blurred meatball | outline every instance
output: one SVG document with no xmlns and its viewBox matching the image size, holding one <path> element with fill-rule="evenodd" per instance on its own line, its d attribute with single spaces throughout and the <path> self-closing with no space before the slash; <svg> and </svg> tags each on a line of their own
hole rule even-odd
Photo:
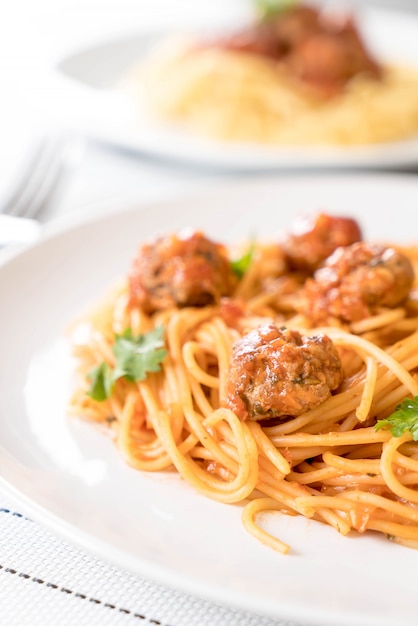
<svg viewBox="0 0 418 626">
<path fill-rule="evenodd" d="M 352 17 L 327 14 L 318 7 L 301 4 L 292 7 L 288 7 L 269 16 L 240 31 L 203 44 L 238 52 L 255 54 L 270 58 L 287 71 L 289 77 L 318 95 L 328 97 L 340 92 L 348 81 L 358 74 L 366 74 L 376 79 L 381 78 L 382 70 L 365 45 Z"/>
<path fill-rule="evenodd" d="M 359 224 L 352 218 L 332 216 L 323 213 L 315 215 L 304 216 L 295 221 L 288 235 L 283 238 L 282 247 L 289 265 L 293 269 L 313 273 L 322 263 L 337 247 L 350 245 L 363 239 Z"/>
<path fill-rule="evenodd" d="M 184 232 L 163 237 L 142 246 L 133 262 L 129 277 L 130 292 L 132 300 L 148 313 L 169 308 L 191 306 L 200 307 L 219 303 L 222 296 L 230 295 L 236 283 L 236 278 L 231 268 L 226 249 L 223 245 L 209 240 L 200 232 Z"/>
<path fill-rule="evenodd" d="M 305 285 L 302 301 L 302 312 L 316 324 L 326 322 L 330 316 L 346 322 L 358 321 L 376 313 L 379 307 L 395 307 L 401 304 L 407 297 L 414 281 L 414 271 L 410 261 L 406 256 L 393 248 L 377 244 L 368 244 L 360 242 L 344 248 L 338 248 L 315 273 L 313 279 L 308 279 Z"/>
<path fill-rule="evenodd" d="M 258 22 L 247 28 L 218 40 L 214 43 L 219 47 L 233 51 L 250 53 L 269 57 L 278 60 L 283 59 L 292 49 L 318 29 L 319 25 L 319 12 L 312 7 L 304 6 L 297 6 L 282 12 L 278 16 Z"/>
<path fill-rule="evenodd" d="M 288 60 L 289 70 L 301 80 L 331 95 L 340 90 L 350 79 L 360 74 L 367 74 L 376 78 L 380 77 L 381 71 L 378 65 L 366 49 L 352 20 L 348 18 L 343 24 L 330 23 L 328 28 L 319 29 L 303 41 L 294 49 Z"/>
<path fill-rule="evenodd" d="M 324 335 L 309 337 L 302 336 L 299 332 L 269 324 L 250 332 L 234 344 L 229 372 L 226 404 L 243 420 L 248 419 L 257 421 L 282 416 L 297 416 L 325 401 L 342 380 L 342 366 L 337 350 L 330 339 Z"/>
</svg>

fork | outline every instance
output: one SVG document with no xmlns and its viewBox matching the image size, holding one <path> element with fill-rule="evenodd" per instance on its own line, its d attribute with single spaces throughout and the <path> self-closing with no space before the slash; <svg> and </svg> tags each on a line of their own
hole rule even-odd
<svg viewBox="0 0 418 626">
<path fill-rule="evenodd" d="M 57 200 L 58 192 L 62 192 L 65 183 L 68 182 L 69 174 L 80 161 L 84 153 L 85 147 L 85 141 L 74 135 L 52 135 L 44 138 L 39 142 L 27 162 L 12 193 L 0 209 L 0 245 L 30 241 L 39 235 L 41 222 L 46 220 L 53 204 Z"/>
</svg>

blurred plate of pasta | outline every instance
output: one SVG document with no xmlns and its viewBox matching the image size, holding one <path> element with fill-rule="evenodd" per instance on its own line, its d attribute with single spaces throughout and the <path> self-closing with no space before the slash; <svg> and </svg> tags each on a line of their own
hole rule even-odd
<svg viewBox="0 0 418 626">
<path fill-rule="evenodd" d="M 250 169 L 326 167 L 396 167 L 415 164 L 418 158 L 418 22 L 417 16 L 385 9 L 359 7 L 354 15 L 330 13 L 303 4 L 289 10 L 302 14 L 281 32 L 277 24 L 266 29 L 264 22 L 248 22 L 248 16 L 241 24 L 188 28 L 182 33 L 155 33 L 126 37 L 73 52 L 62 58 L 55 68 L 54 79 L 59 80 L 62 97 L 71 107 L 64 107 L 67 119 L 99 138 L 134 151 L 144 151 L 158 156 L 225 169 Z"/>
<path fill-rule="evenodd" d="M 416 482 L 416 443 L 405 435 L 392 437 L 386 426 L 375 432 L 367 415 L 371 409 L 358 368 L 364 358 L 381 415 L 410 391 L 415 394 L 417 304 L 413 297 L 404 302 L 412 280 L 409 258 L 417 266 L 416 219 L 414 209 L 418 201 L 418 182 L 405 176 L 375 176 L 292 177 L 277 181 L 267 179 L 220 185 L 190 197 L 143 206 L 102 206 L 70 223 L 50 225 L 39 241 L 5 259 L 0 266 L 1 363 L 0 372 L 0 479 L 2 488 L 19 502 L 24 512 L 74 543 L 139 575 L 225 605 L 299 623 L 350 626 L 412 626 L 416 620 L 415 586 L 418 552 L 410 547 L 417 530 L 416 505 L 405 500 Z M 362 262 L 377 282 L 384 280 L 383 298 L 377 306 L 376 289 L 372 289 L 371 316 L 358 320 L 356 303 L 353 320 L 329 330 L 353 377 L 338 393 L 324 401 L 338 410 L 339 397 L 354 403 L 338 420 L 344 445 L 323 443 L 320 449 L 330 466 L 321 469 L 316 458 L 305 459 L 292 438 L 275 433 L 284 457 L 257 438 L 266 455 L 260 467 L 268 482 L 258 488 L 271 492 L 272 480 L 287 485 L 282 512 L 264 510 L 261 526 L 289 546 L 288 554 L 281 554 L 251 535 L 241 517 L 245 502 L 229 500 L 235 460 L 229 435 L 222 454 L 231 454 L 228 472 L 217 474 L 202 446 L 192 446 L 200 460 L 194 464 L 187 428 L 174 455 L 196 469 L 199 480 L 193 484 L 164 464 L 146 472 L 132 466 L 127 431 L 111 437 L 126 381 L 113 380 L 116 395 L 97 413 L 89 400 L 78 407 L 86 420 L 69 413 L 69 403 L 77 383 L 69 335 L 86 314 L 97 326 L 114 311 L 114 299 L 141 243 L 191 227 L 232 249 L 237 242 L 277 241 L 299 214 L 328 213 L 318 232 L 333 230 L 336 241 L 342 241 L 338 231 L 342 223 L 345 243 L 362 246 L 356 222 L 361 226 L 364 241 L 389 244 L 397 248 Z M 187 360 L 193 370 L 208 368 L 193 385 L 195 416 L 206 408 L 216 389 L 213 355 L 224 350 L 225 320 L 230 320 L 232 337 L 239 331 L 234 322 L 242 313 L 239 305 L 226 307 L 211 327 L 202 317 L 201 332 L 190 336 Z M 292 480 L 286 483 L 274 463 L 286 464 L 293 458 L 294 477 L 315 474 L 328 473 L 328 486 L 322 495 L 328 500 L 345 490 L 339 476 L 356 497 L 369 496 L 370 502 L 356 503 L 354 517 L 326 509 L 322 524 L 304 501 L 318 496 Z M 378 466 L 382 441 L 398 469 L 391 482 L 406 491 L 399 497 L 387 498 Z M 160 379 L 154 361 L 155 382 L 141 383 L 147 408 L 175 390 L 178 372 L 168 371 L 165 391 L 156 384 Z M 154 459 L 155 442 L 150 428 L 140 434 L 143 404 L 131 404 L 139 409 L 131 435 Z M 119 332 L 119 375 L 139 363 L 125 358 L 134 336 Z M 253 299 L 250 318 L 270 316 L 268 300 Z M 364 432 L 372 441 L 362 443 L 367 459 L 347 451 Z M 256 452 L 249 440 L 237 450 L 244 467 Z M 292 295 L 286 276 L 282 314 L 287 317 Z M 220 500 L 208 498 L 206 492 L 222 481 L 226 479 Z M 126 299 L 123 294 L 114 317 L 124 326 Z M 212 262 L 223 247 L 203 248 L 205 262 Z M 322 405 L 312 411 L 322 420 L 336 420 Z M 369 486 L 363 491 L 352 486 L 362 465 L 362 478 Z M 136 312 L 131 325 L 151 322 L 147 314 Z M 345 510 L 354 505 L 349 494 L 336 499 Z M 95 331 L 93 344 L 106 354 L 104 339 Z M 260 280 L 278 257 L 269 252 Z M 253 469 L 238 490 L 254 487 Z M 304 434 L 309 438 L 322 437 L 312 423 Z M 312 244 L 296 229 L 292 242 Z M 290 511 L 294 497 L 301 496 L 299 514 Z M 387 270 L 397 283 L 387 295 Z M 258 422 L 251 422 L 246 437 L 260 431 Z M 365 416 L 357 418 L 352 409 L 359 403 Z M 196 384 L 202 375 L 204 394 L 199 396 Z M 160 349 L 160 335 L 146 339 Z M 207 435 L 213 437 L 218 425 L 208 424 Z M 152 295 L 167 298 L 158 284 Z M 208 348 L 204 355 L 196 351 L 199 341 Z M 184 329 L 188 307 L 176 328 Z M 376 335 L 382 347 L 368 348 Z M 182 409 L 172 400 L 173 417 Z M 402 546 L 391 530 L 405 536 Z M 393 332 L 398 344 L 387 348 Z M 367 519 L 374 520 L 370 530 L 364 532 Z M 320 453 L 308 442 L 309 455 Z M 371 360 L 383 358 L 376 371 Z M 345 344 L 348 327 L 354 339 Z M 408 515 L 400 525 L 399 510 Z M 167 269 L 155 268 L 159 277 Z M 104 385 L 94 393 L 107 392 Z M 324 426 L 326 442 L 330 427 Z M 232 420 L 234 434 L 239 424 Z M 163 419 L 162 407 L 155 412 Z M 207 315 L 203 307 L 197 315 Z"/>
</svg>

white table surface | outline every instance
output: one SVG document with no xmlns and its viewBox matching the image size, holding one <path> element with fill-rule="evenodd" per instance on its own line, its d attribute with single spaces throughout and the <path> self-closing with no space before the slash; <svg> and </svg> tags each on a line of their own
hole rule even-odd
<svg viewBox="0 0 418 626">
<path fill-rule="evenodd" d="M 0 492 L 0 624 L 6 626 L 129 625 L 134 624 L 170 626 L 284 626 L 284 623 L 220 607 L 135 577 L 71 546 L 25 517 L 20 507 Z M 32 143 L 52 122 L 44 116 L 42 103 L 55 94 L 43 92 L 44 87 L 36 82 L 35 67 L 53 62 L 58 54 L 79 44 L 136 29 L 145 31 L 164 22 L 175 26 L 204 13 L 209 20 L 224 11 L 241 11 L 244 0 L 177 0 L 135 0 L 88 0 L 84 2 L 73 0 L 14 0 L 8 7 L 0 26 L 0 168 L 0 199 L 13 183 L 20 163 Z M 135 200 L 139 203 L 191 192 L 225 177 L 209 171 L 126 154 L 90 142 L 82 160 L 54 208 L 52 219 L 64 219 L 73 214 L 88 211 L 91 206 L 102 202 Z M 409 9 L 418 9 L 418 1 L 408 0 L 391 4 Z M 386 1 L 374 4 L 391 5 Z"/>
</svg>

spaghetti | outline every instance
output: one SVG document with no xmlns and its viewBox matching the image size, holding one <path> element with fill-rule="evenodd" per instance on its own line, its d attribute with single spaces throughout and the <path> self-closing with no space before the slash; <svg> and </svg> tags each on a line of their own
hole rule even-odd
<svg viewBox="0 0 418 626">
<path fill-rule="evenodd" d="M 286 238 L 287 245 L 254 242 L 249 266 L 238 272 L 228 286 L 229 294 L 213 293 L 208 285 L 204 301 L 194 305 L 165 302 L 164 309 L 151 306 L 150 294 L 141 301 L 140 294 L 151 274 L 159 282 L 147 288 L 158 292 L 159 302 L 166 286 L 173 295 L 176 278 L 170 271 L 181 272 L 181 295 L 195 298 L 194 285 L 187 287 L 197 268 L 203 273 L 201 257 L 196 261 L 203 234 L 162 238 L 158 245 L 141 247 L 129 276 L 72 327 L 72 339 L 79 366 L 80 382 L 69 407 L 72 414 L 107 426 L 124 460 L 136 470 L 148 472 L 175 471 L 197 491 L 222 503 L 243 503 L 243 525 L 256 539 L 285 554 L 290 547 L 264 529 L 262 512 L 274 510 L 286 515 L 300 515 L 328 524 L 341 533 L 376 531 L 399 543 L 415 546 L 418 540 L 418 444 L 407 429 L 401 437 L 395 437 L 388 428 L 375 429 L 376 422 L 389 417 L 404 398 L 418 396 L 418 312 L 412 277 L 409 291 L 396 306 L 372 305 L 362 320 L 346 321 L 333 316 L 320 325 L 313 322 L 303 304 L 307 282 L 318 280 L 324 267 L 334 267 L 341 248 L 315 263 L 320 269 L 292 268 L 291 235 Z M 231 365 L 238 344 L 265 326 L 276 328 L 274 342 L 262 344 L 269 359 L 286 331 L 295 343 L 285 349 L 300 349 L 298 337 L 315 338 L 325 335 L 338 355 L 342 373 L 335 389 L 331 387 L 326 398 L 290 415 L 270 403 L 261 415 L 251 396 L 257 384 L 268 384 L 261 366 L 252 371 L 246 391 L 240 393 L 246 408 L 241 415 L 230 398 L 238 383 L 234 382 Z M 136 354 L 143 353 L 151 343 L 160 361 L 135 381 L 127 358 L 121 366 L 122 347 L 136 341 Z M 304 366 L 282 393 L 290 394 L 318 388 L 309 378 L 317 374 Z M 369 262 L 357 285 L 359 292 L 392 270 L 390 266 Z M 100 399 L 92 397 L 92 371 L 99 371 L 113 372 L 112 384 Z M 215 243 L 210 252 L 205 239 L 205 260 L 225 272 L 224 264 L 213 260 L 215 253 L 230 259 L 236 252 Z M 395 249 L 413 268 L 418 263 L 418 248 Z M 319 217 L 307 234 L 305 243 L 317 244 Z M 281 381 L 272 383 L 257 395 L 257 402 L 271 396 Z M 347 241 L 344 250 L 368 244 Z M 186 269 L 180 264 L 194 248 Z M 297 352 L 283 367 L 294 367 Z M 154 256 L 144 262 L 144 249 Z M 168 262 L 175 245 L 172 269 Z M 266 362 L 265 370 L 272 368 L 273 360 Z M 155 258 L 164 249 L 167 256 Z M 300 246 L 300 235 L 292 240 Z M 258 345 L 250 357 L 260 353 Z M 309 353 L 304 353 L 304 361 L 310 361 Z M 247 368 L 245 358 L 237 362 Z"/>
</svg>

